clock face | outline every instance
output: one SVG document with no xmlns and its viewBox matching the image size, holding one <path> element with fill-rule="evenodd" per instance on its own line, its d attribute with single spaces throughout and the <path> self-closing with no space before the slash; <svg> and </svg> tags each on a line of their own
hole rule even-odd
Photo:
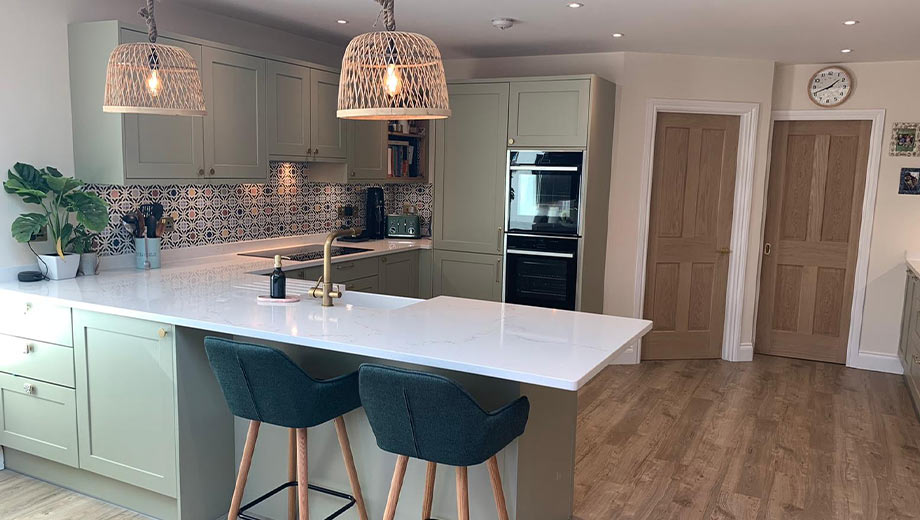
<svg viewBox="0 0 920 520">
<path fill-rule="evenodd" d="M 809 97 L 816 104 L 823 107 L 831 107 L 839 105 L 845 101 L 851 93 L 852 89 L 852 79 L 848 71 L 840 67 L 829 67 L 819 71 L 812 77 L 808 86 Z"/>
</svg>

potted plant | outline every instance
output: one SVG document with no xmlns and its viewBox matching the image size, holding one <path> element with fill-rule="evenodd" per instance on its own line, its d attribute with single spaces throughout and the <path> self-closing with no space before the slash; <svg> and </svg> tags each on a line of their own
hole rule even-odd
<svg viewBox="0 0 920 520">
<path fill-rule="evenodd" d="M 13 238 L 20 243 L 28 243 L 45 225 L 55 249 L 55 254 L 38 254 L 40 262 L 47 268 L 47 277 L 57 280 L 75 277 L 80 262 L 80 255 L 72 252 L 75 241 L 82 248 L 85 244 L 84 236 L 91 232 L 101 232 L 108 224 L 109 220 L 106 203 L 97 195 L 76 189 L 84 185 L 83 181 L 63 176 L 56 168 L 47 167 L 40 170 L 28 164 L 17 163 L 8 172 L 8 179 L 3 185 L 5 192 L 20 196 L 26 204 L 39 205 L 42 211 L 22 214 L 13 221 L 11 229 Z M 76 227 L 72 221 L 72 215 L 76 221 Z"/>
<path fill-rule="evenodd" d="M 74 236 L 71 242 L 72 246 L 73 252 L 80 255 L 79 269 L 77 273 L 87 276 L 95 275 L 98 267 L 98 256 L 94 250 L 96 234 L 89 231 L 80 223 L 74 229 Z"/>
</svg>

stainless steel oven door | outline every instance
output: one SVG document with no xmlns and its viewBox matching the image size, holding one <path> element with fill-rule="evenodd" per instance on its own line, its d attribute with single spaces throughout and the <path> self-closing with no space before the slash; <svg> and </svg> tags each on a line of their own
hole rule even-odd
<svg viewBox="0 0 920 520">
<path fill-rule="evenodd" d="M 577 282 L 577 240 L 555 239 L 564 242 L 559 248 L 532 247 L 526 248 L 528 243 L 513 245 L 513 240 L 522 238 L 509 236 L 509 242 L 505 257 L 506 266 L 505 277 L 505 302 L 566 310 L 575 310 L 577 302 L 576 296 Z M 555 240 L 551 239 L 529 238 L 537 245 L 536 241 Z"/>
<path fill-rule="evenodd" d="M 507 228 L 509 232 L 532 233 L 575 236 L 579 236 L 581 176 L 580 168 L 575 166 L 540 167 L 518 166 L 509 167 L 508 216 Z"/>
</svg>

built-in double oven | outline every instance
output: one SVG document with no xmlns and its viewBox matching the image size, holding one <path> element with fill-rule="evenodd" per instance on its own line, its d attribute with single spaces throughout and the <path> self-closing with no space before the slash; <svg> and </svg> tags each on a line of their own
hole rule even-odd
<svg viewBox="0 0 920 520">
<path fill-rule="evenodd" d="M 561 309 L 576 310 L 578 305 L 578 262 L 581 242 L 584 151 L 558 151 L 510 150 L 507 177 L 504 302 Z"/>
</svg>

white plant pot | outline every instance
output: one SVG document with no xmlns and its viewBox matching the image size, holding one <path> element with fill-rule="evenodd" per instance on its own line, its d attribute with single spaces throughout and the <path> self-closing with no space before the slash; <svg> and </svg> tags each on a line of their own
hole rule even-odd
<svg viewBox="0 0 920 520">
<path fill-rule="evenodd" d="M 98 258 L 97 253 L 83 253 L 80 255 L 79 274 L 86 276 L 92 276 L 97 274 L 98 266 Z"/>
<path fill-rule="evenodd" d="M 60 280 L 71 279 L 76 276 L 80 263 L 81 255 L 66 252 L 63 258 L 55 254 L 45 255 L 46 254 L 39 255 L 39 268 L 45 273 L 47 277 L 53 280 Z"/>
</svg>

